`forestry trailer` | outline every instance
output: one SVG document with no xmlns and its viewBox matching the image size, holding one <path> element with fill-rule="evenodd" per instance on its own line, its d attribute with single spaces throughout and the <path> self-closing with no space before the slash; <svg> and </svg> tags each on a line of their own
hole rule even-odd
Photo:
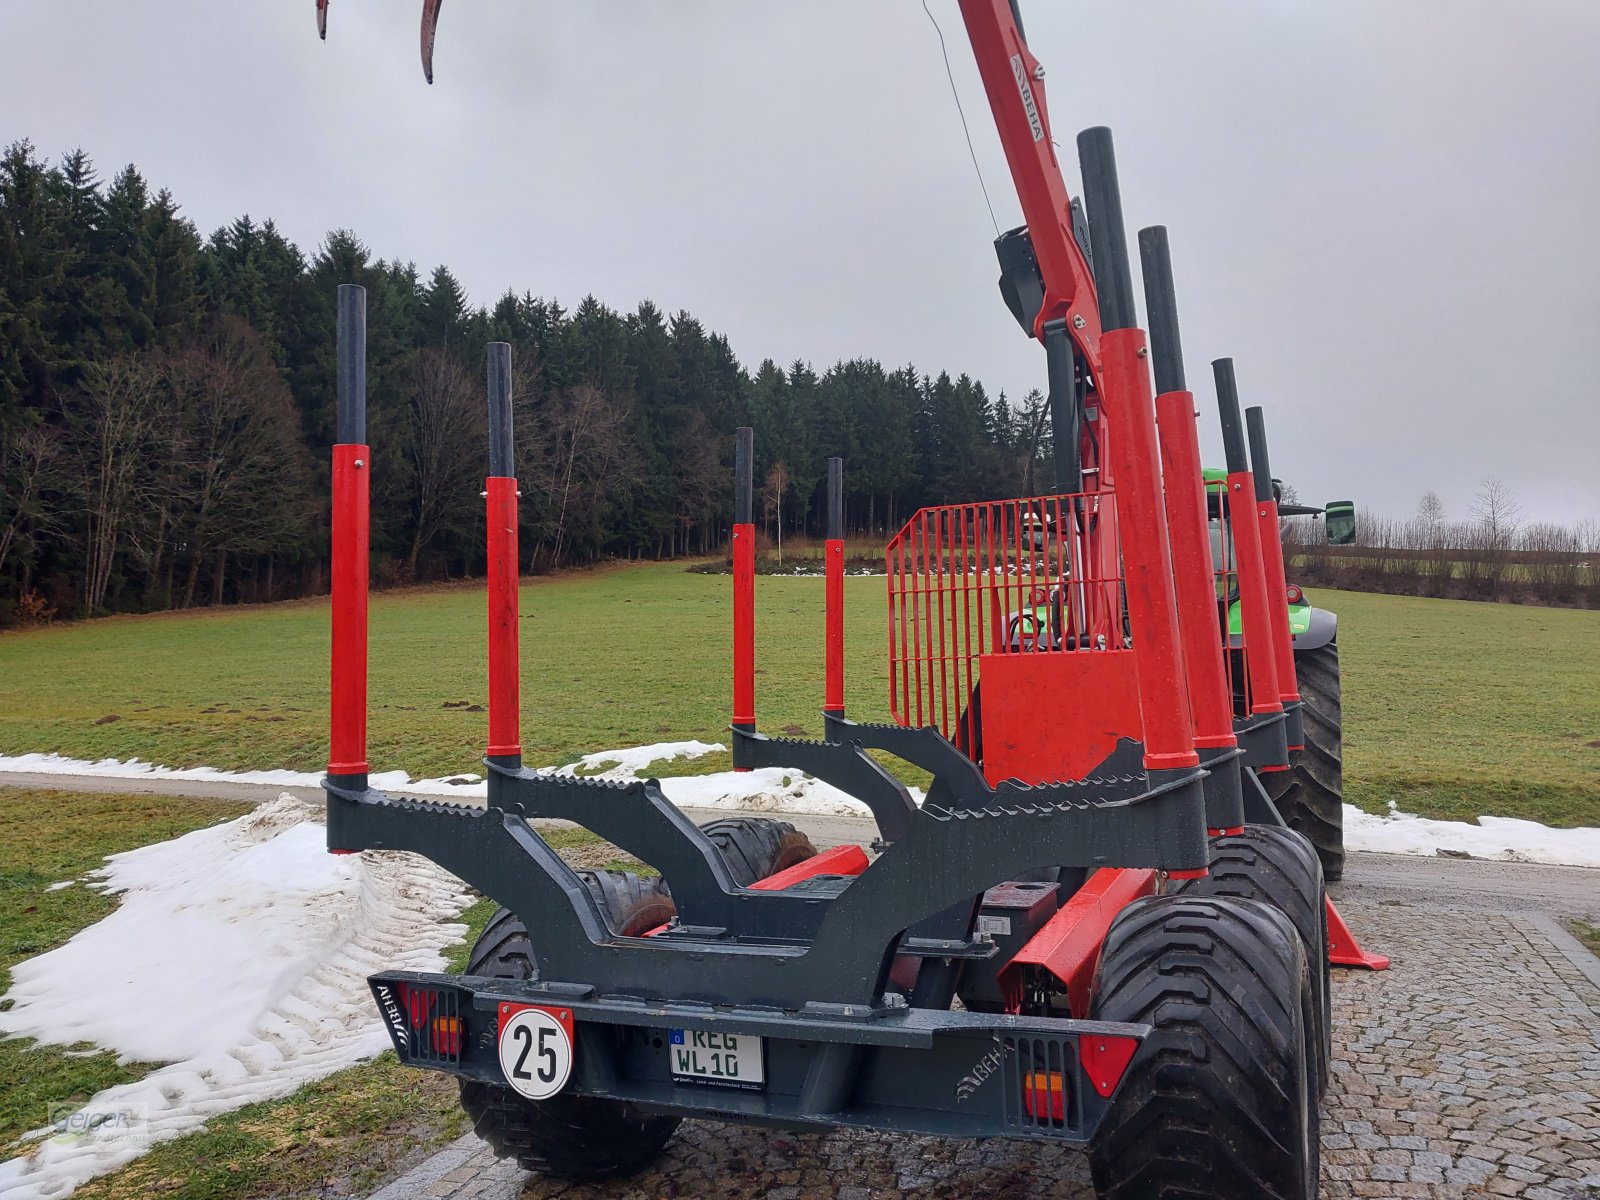
<svg viewBox="0 0 1600 1200">
<path fill-rule="evenodd" d="M 684 1117 L 815 1130 L 837 1127 L 1047 1142 L 1086 1150 L 1101 1196 L 1311 1200 L 1318 1194 L 1319 1099 L 1329 1075 L 1328 961 L 1384 965 L 1358 949 L 1326 897 L 1316 851 L 1284 823 L 1258 776 L 1286 772 L 1303 725 L 1264 439 L 1253 472 L 1232 444 L 1216 507 L 1227 553 L 1214 565 L 1192 394 L 1186 389 L 1165 230 L 1139 234 L 1153 338 L 1139 330 L 1109 130 L 1079 135 L 1085 206 L 1071 202 L 1057 162 L 1040 66 L 1009 0 L 959 1 L 1028 226 L 998 239 L 1004 293 L 1046 351 L 1057 475 L 1056 494 L 922 509 L 886 549 L 892 724 L 861 724 L 846 717 L 843 660 L 843 466 L 830 461 L 822 740 L 769 738 L 756 725 L 752 434 L 736 436 L 731 731 L 735 768 L 788 767 L 832 783 L 863 803 L 877 825 L 870 851 L 850 845 L 818 854 L 788 823 L 747 817 L 698 828 L 649 780 L 620 783 L 554 775 L 522 766 L 519 717 L 517 488 L 512 441 L 510 346 L 493 344 L 488 353 L 488 801 L 484 809 L 393 798 L 370 786 L 366 754 L 368 495 L 372 456 L 365 435 L 364 292 L 340 288 L 328 838 L 331 851 L 404 850 L 428 857 L 500 903 L 461 976 L 387 970 L 372 977 L 373 994 L 402 1062 L 455 1075 L 478 1134 L 527 1168 L 574 1180 L 637 1170 L 659 1153 Z M 572 870 L 538 832 L 541 819 L 572 820 L 659 870 L 662 880 Z M 932 777 L 922 802 L 874 754 L 898 758 Z M 1238 590 L 1243 645 L 1231 646 L 1218 588 Z M 1219 393 L 1225 428 L 1241 428 L 1229 363 Z M 424 54 L 432 45 L 433 0 L 424 19 Z"/>
</svg>

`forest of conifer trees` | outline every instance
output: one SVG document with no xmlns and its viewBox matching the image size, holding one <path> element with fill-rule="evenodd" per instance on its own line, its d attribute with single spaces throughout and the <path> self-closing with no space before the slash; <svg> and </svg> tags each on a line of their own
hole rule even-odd
<svg viewBox="0 0 1600 1200">
<path fill-rule="evenodd" d="M 758 477 L 787 534 L 816 532 L 827 456 L 846 459 L 850 530 L 881 533 L 922 505 L 1048 489 L 1048 433 L 1036 391 L 1014 407 L 969 377 L 857 358 L 818 371 L 806 361 L 745 368 L 727 340 L 684 311 L 668 314 L 649 300 L 622 314 L 588 295 L 570 309 L 529 289 L 475 308 L 445 265 L 425 276 L 410 262 L 375 260 L 353 231 L 334 230 L 309 257 L 268 222 L 242 217 L 204 238 L 167 190 L 153 190 L 133 165 L 104 182 L 81 150 L 52 165 L 22 141 L 0 158 L 0 624 L 104 613 L 280 599 L 319 593 L 327 576 L 327 458 L 333 438 L 335 293 L 339 282 L 362 283 L 369 293 L 369 439 L 374 448 L 374 579 L 388 585 L 481 573 L 480 488 L 485 456 L 484 348 L 493 339 L 514 346 L 525 569 L 539 571 L 615 557 L 669 557 L 717 552 L 728 533 L 733 428 L 755 426 Z"/>
</svg>

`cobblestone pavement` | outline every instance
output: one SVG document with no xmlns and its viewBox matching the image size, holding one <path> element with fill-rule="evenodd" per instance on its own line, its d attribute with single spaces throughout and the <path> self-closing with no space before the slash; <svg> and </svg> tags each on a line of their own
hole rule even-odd
<svg viewBox="0 0 1600 1200">
<path fill-rule="evenodd" d="M 1523 1197 L 1527 1200 L 1600 1200 L 1600 964 L 1547 916 L 1350 898 L 1341 908 L 1365 944 L 1393 955 L 1394 967 L 1386 973 L 1335 971 L 1333 991 L 1337 1050 L 1323 1124 L 1323 1200 L 1359 1197 Z M 1001 1140 L 984 1143 L 857 1133 L 794 1135 L 738 1126 L 686 1122 L 657 1164 L 642 1176 L 601 1186 L 569 1185 L 534 1177 L 495 1159 L 470 1135 L 380 1192 L 372 1200 L 560 1198 L 567 1200 L 655 1200 L 666 1197 L 789 1200 L 858 1200 L 899 1195 L 941 1200 L 1093 1200 L 1082 1156 L 1044 1145 Z"/>
</svg>

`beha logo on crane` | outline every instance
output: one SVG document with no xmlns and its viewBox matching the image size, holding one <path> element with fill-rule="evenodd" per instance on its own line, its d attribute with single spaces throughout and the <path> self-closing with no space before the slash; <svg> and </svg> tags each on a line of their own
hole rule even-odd
<svg viewBox="0 0 1600 1200">
<path fill-rule="evenodd" d="M 1012 55 L 1010 60 L 1017 85 L 1023 102 L 1034 142 L 1042 141 L 1045 135 L 1038 107 L 1036 103 L 1026 67 L 1020 55 Z"/>
</svg>

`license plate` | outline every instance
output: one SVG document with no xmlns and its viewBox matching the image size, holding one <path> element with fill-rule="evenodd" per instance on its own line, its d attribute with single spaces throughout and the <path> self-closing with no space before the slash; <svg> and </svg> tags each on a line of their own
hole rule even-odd
<svg viewBox="0 0 1600 1200">
<path fill-rule="evenodd" d="M 764 1065 L 762 1039 L 755 1036 L 691 1030 L 671 1029 L 669 1033 L 670 1070 L 674 1077 L 725 1086 L 757 1088 L 764 1084 Z"/>
</svg>

